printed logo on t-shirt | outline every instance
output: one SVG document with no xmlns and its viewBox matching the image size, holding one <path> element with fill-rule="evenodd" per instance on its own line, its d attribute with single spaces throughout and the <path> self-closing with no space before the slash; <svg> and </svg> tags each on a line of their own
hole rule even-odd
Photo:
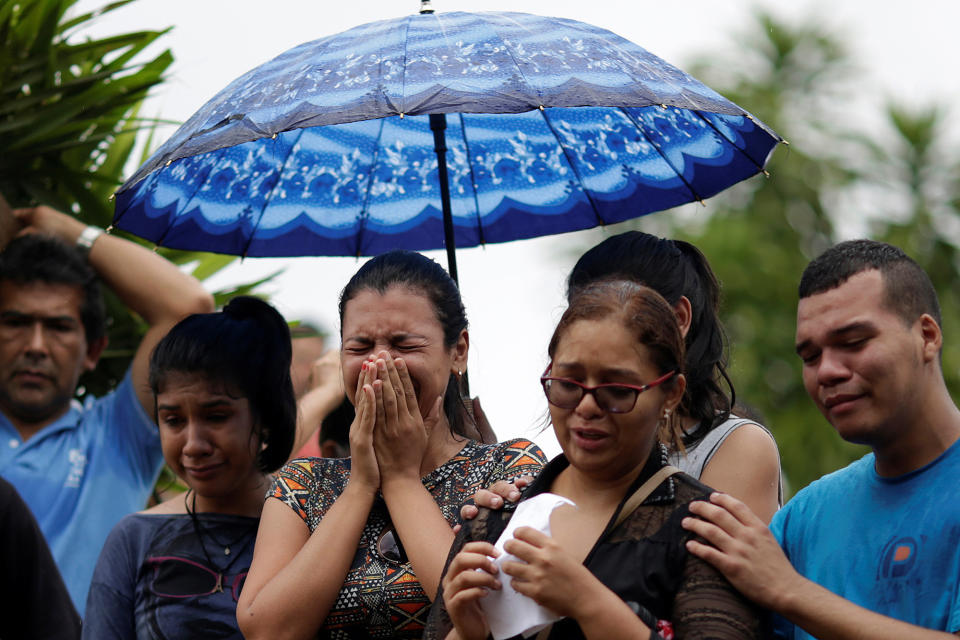
<svg viewBox="0 0 960 640">
<path fill-rule="evenodd" d="M 78 488 L 82 480 L 87 462 L 87 458 L 82 449 L 70 449 L 68 455 L 68 461 L 70 465 L 70 469 L 63 487 L 74 488 Z"/>
<path fill-rule="evenodd" d="M 915 565 L 917 554 L 917 541 L 911 537 L 901 537 L 893 536 L 882 551 L 878 577 L 890 579 L 901 578 L 907 575 Z"/>
</svg>

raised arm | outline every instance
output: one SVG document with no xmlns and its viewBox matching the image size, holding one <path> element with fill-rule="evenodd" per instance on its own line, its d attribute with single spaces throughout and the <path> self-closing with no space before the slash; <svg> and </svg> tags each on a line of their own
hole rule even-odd
<svg viewBox="0 0 960 640">
<path fill-rule="evenodd" d="M 437 398 L 426 418 L 421 417 L 414 386 L 404 360 L 391 358 L 387 352 L 382 352 L 373 364 L 378 370 L 378 379 L 374 384 L 377 400 L 377 415 L 374 433 L 374 446 L 381 475 L 381 490 L 393 523 L 416 575 L 427 597 L 432 601 L 437 591 L 448 551 L 454 539 L 454 534 L 433 497 L 420 480 L 425 471 L 422 467 L 432 429 L 446 428 L 438 425 L 442 398 Z"/>
<path fill-rule="evenodd" d="M 122 302 L 142 317 L 149 327 L 135 354 L 131 367 L 133 384 L 140 402 L 148 414 L 153 414 L 153 400 L 147 384 L 149 355 L 156 344 L 173 324 L 189 314 L 214 311 L 214 301 L 197 280 L 157 254 L 135 243 L 103 233 L 93 241 L 88 258 L 91 266 Z M 87 226 L 77 219 L 46 206 L 39 206 L 14 212 L 24 232 L 39 232 L 51 235 L 73 247 Z"/>
<path fill-rule="evenodd" d="M 295 455 L 318 430 L 323 420 L 338 407 L 345 397 L 340 370 L 340 355 L 338 350 L 330 350 L 314 361 L 310 375 L 310 390 L 302 396 L 298 402 L 298 413 L 296 437 L 290 454 Z"/>
<path fill-rule="evenodd" d="M 709 502 L 700 501 L 691 503 L 690 511 L 699 518 L 686 518 L 682 524 L 685 528 L 703 537 L 709 544 L 693 541 L 688 542 L 689 551 L 716 567 L 742 593 L 761 606 L 773 610 L 814 636 L 823 640 L 894 640 L 905 638 L 920 640 L 955 639 L 956 635 L 922 628 L 870 611 L 852 603 L 805 578 L 795 571 L 767 526 L 740 501 L 726 494 L 713 493 Z"/>
<path fill-rule="evenodd" d="M 352 563 L 363 528 L 367 520 L 379 486 L 379 473 L 373 451 L 374 393 L 370 383 L 374 377 L 368 373 L 360 375 L 356 418 L 350 429 L 351 458 L 350 477 L 345 487 L 311 534 L 303 516 L 287 505 L 298 500 L 284 480 L 285 470 L 281 471 L 277 484 L 280 494 L 266 501 L 262 514 L 252 563 L 237 605 L 238 624 L 246 639 L 294 640 L 314 638 L 334 604 Z M 302 491 L 303 482 L 297 482 L 296 490 Z"/>
</svg>

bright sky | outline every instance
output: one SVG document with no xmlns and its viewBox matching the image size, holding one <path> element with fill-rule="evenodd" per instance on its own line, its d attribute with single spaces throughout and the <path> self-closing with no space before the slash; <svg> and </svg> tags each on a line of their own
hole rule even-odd
<svg viewBox="0 0 960 640">
<path fill-rule="evenodd" d="M 614 0 L 543 1 L 529 0 L 434 0 L 436 11 L 517 11 L 570 18 L 608 28 L 680 67 L 699 53 L 729 49 L 738 26 L 745 24 L 752 6 L 765 6 L 786 17 L 816 16 L 847 34 L 851 50 L 864 67 L 862 78 L 863 97 L 850 117 L 870 120 L 889 96 L 911 105 L 960 97 L 960 85 L 953 67 L 960 51 L 955 35 L 960 9 L 956 0 L 928 0 L 905 7 L 902 3 L 860 0 L 779 2 L 768 0 L 758 2 L 690 0 L 675 3 Z M 564 278 L 580 252 L 598 240 L 590 231 L 458 251 L 461 287 L 471 324 L 470 376 L 472 394 L 479 396 L 499 437 L 532 436 L 551 456 L 560 450 L 550 430 L 538 433 L 546 405 L 537 380 L 546 363 L 546 344 L 563 309 Z M 102 19 L 93 34 L 113 34 L 136 29 L 176 27 L 162 42 L 177 58 L 165 88 L 149 100 L 144 113 L 182 122 L 232 79 L 296 45 L 367 22 L 407 15 L 420 9 L 416 0 L 355 0 L 348 2 L 289 0 L 140 0 Z M 351 258 L 297 258 L 293 259 L 249 259 L 208 282 L 212 288 L 253 280 L 280 269 L 287 270 L 264 290 L 287 318 L 311 320 L 338 334 L 337 295 L 360 263 Z M 88 11 L 101 6 L 106 0 L 79 0 L 77 10 Z M 443 252 L 430 252 L 431 256 L 446 265 Z"/>
</svg>

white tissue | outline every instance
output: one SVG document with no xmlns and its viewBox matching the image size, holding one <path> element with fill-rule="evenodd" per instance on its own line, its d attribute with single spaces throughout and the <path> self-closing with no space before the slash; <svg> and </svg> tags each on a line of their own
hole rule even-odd
<svg viewBox="0 0 960 640">
<path fill-rule="evenodd" d="M 499 590 L 492 590 L 480 601 L 494 640 L 501 640 L 520 634 L 526 638 L 532 636 L 547 625 L 560 619 L 558 615 L 536 603 L 533 599 L 519 593 L 510 585 L 510 577 L 502 572 L 501 566 L 504 561 L 519 561 L 515 556 L 505 553 L 503 547 L 505 542 L 513 538 L 513 532 L 517 527 L 526 526 L 531 527 L 549 536 L 551 532 L 550 527 L 550 517 L 554 509 L 563 505 L 576 506 L 573 502 L 561 496 L 550 493 L 543 493 L 520 503 L 504 531 L 496 542 L 495 548 L 502 553 L 493 562 L 501 572 L 497 575 L 503 587 Z"/>
</svg>

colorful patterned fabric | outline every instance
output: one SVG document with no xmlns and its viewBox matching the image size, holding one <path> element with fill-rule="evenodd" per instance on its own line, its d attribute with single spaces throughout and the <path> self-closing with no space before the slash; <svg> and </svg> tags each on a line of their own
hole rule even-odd
<svg viewBox="0 0 960 640">
<path fill-rule="evenodd" d="M 431 603 L 408 562 L 389 560 L 378 552 L 378 540 L 393 529 L 385 503 L 379 498 L 375 503 L 359 540 L 357 552 L 337 599 L 320 631 L 320 638 L 421 638 Z M 516 439 L 488 446 L 471 440 L 452 458 L 422 479 L 424 485 L 434 498 L 446 520 L 452 525 L 459 523 L 459 509 L 476 491 L 502 479 L 510 481 L 523 475 L 536 475 L 545 462 L 545 456 L 538 446 L 526 439 Z M 310 458 L 291 461 L 281 470 L 268 497 L 281 500 L 297 513 L 313 531 L 345 488 L 350 472 L 350 460 Z"/>
</svg>

